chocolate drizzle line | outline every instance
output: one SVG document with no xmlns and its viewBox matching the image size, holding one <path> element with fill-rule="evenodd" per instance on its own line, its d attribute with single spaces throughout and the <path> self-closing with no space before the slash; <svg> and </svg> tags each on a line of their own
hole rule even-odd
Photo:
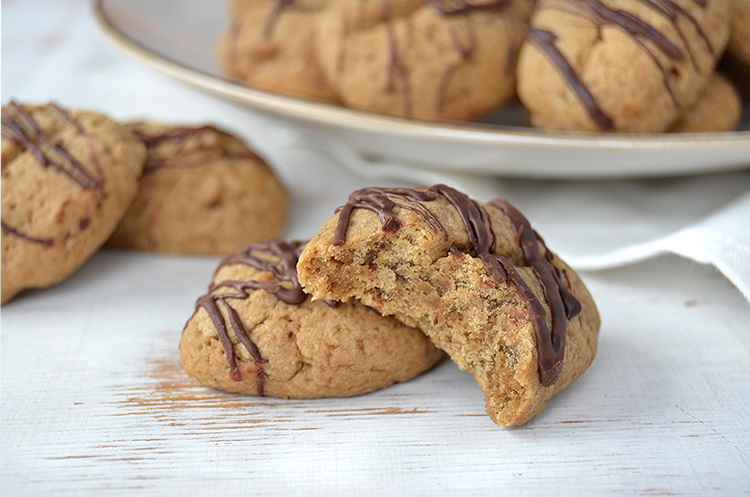
<svg viewBox="0 0 750 497">
<path fill-rule="evenodd" d="M 430 211 L 421 208 L 420 202 L 436 200 L 438 193 L 427 190 L 420 191 L 407 188 L 398 188 L 386 189 L 374 187 L 376 188 L 367 188 L 355 191 L 350 195 L 347 203 L 336 210 L 340 215 L 335 233 L 334 246 L 344 245 L 352 211 L 357 208 L 369 210 L 377 214 L 382 222 L 384 232 L 397 232 L 401 225 L 393 210 L 397 205 L 390 198 L 397 198 L 408 203 L 397 207 L 410 210 L 421 215 L 426 222 L 434 229 L 440 229 L 447 234 L 435 216 Z"/>
<path fill-rule="evenodd" d="M 226 46 L 228 54 L 227 58 L 229 67 L 225 69 L 234 77 L 238 77 L 238 68 L 237 70 L 239 60 L 238 53 L 239 37 L 242 27 L 242 23 L 232 20 L 228 29 Z"/>
<path fill-rule="evenodd" d="M 339 217 L 334 237 L 333 246 L 340 246 L 345 243 L 347 231 L 354 209 L 367 209 L 377 214 L 385 232 L 396 232 L 402 224 L 395 216 L 395 208 L 406 209 L 418 213 L 433 230 L 448 234 L 435 215 L 421 203 L 435 200 L 440 196 L 445 197 L 453 206 L 463 221 L 474 255 L 483 262 L 494 279 L 500 283 L 511 282 L 529 307 L 529 314 L 535 329 L 539 359 L 539 374 L 542 385 L 549 386 L 555 383 L 562 374 L 567 322 L 581 311 L 580 303 L 564 286 L 559 270 L 552 265 L 552 253 L 545 248 L 545 258 L 540 255 L 539 245 L 544 243 L 533 230 L 525 217 L 503 200 L 499 199 L 489 203 L 506 214 L 514 228 L 526 262 L 539 278 L 552 314 L 552 329 L 547 328 L 545 308 L 509 260 L 500 255 L 494 254 L 496 237 L 491 228 L 488 216 L 483 207 L 463 194 L 445 185 L 437 185 L 427 188 L 414 189 L 402 188 L 368 188 L 353 192 L 346 204 L 337 210 Z M 455 256 L 463 256 L 462 251 L 452 245 L 448 251 Z M 396 203 L 391 199 L 399 199 L 406 204 Z"/>
<path fill-rule="evenodd" d="M 274 0 L 273 8 L 266 21 L 263 31 L 263 36 L 267 38 L 271 38 L 279 18 L 284 10 L 294 4 L 296 0 Z"/>
<path fill-rule="evenodd" d="M 599 27 L 607 25 L 612 26 L 629 36 L 649 57 L 662 74 L 663 83 L 676 109 L 680 109 L 681 105 L 669 79 L 669 72 L 655 55 L 656 49 L 673 61 L 681 61 L 685 56 L 682 47 L 686 50 L 696 72 L 700 71 L 696 58 L 687 37 L 678 23 L 681 18 L 692 24 L 710 53 L 715 56 L 715 50 L 706 33 L 695 18 L 672 0 L 638 0 L 643 4 L 671 23 L 681 40 L 682 48 L 670 41 L 665 34 L 633 13 L 623 10 L 610 8 L 599 0 L 553 1 L 554 9 L 587 19 Z M 544 30 L 530 29 L 526 37 L 539 47 L 564 76 L 595 122 L 604 131 L 609 131 L 608 122 L 597 114 L 602 112 L 597 107 L 587 88 L 581 82 L 564 56 L 553 43 L 556 39 L 554 34 Z M 701 8 L 705 8 L 708 0 L 691 0 Z"/>
<path fill-rule="evenodd" d="M 540 334 L 540 327 L 535 323 L 538 343 L 545 342 L 545 346 L 539 349 L 539 366 L 543 385 L 547 376 L 558 378 L 561 372 L 566 338 L 566 321 L 572 319 L 582 311 L 580 303 L 570 291 L 563 284 L 560 270 L 552 264 L 552 253 L 544 246 L 544 242 L 532 228 L 528 220 L 516 209 L 505 200 L 497 198 L 488 204 L 502 211 L 509 219 L 517 236 L 517 240 L 523 252 L 525 263 L 534 271 L 542 286 L 544 294 L 550 308 L 552 325 L 549 334 Z M 540 245 L 544 247 L 547 258 L 543 258 L 540 253 Z M 532 310 L 532 318 L 544 320 L 544 314 L 535 316 Z"/>
<path fill-rule="evenodd" d="M 462 16 L 466 18 L 466 42 L 461 41 L 457 33 L 452 27 L 448 28 L 452 44 L 458 56 L 458 60 L 449 65 L 439 79 L 435 99 L 435 107 L 438 114 L 442 113 L 446 103 L 447 89 L 456 72 L 470 62 L 477 46 L 476 36 L 467 16 L 475 11 L 499 11 L 506 8 L 512 0 L 425 0 L 435 13 L 443 17 Z M 383 91 L 388 95 L 401 89 L 403 93 L 403 115 L 408 118 L 413 116 L 414 99 L 409 71 L 405 62 L 403 43 L 400 42 L 393 16 L 390 0 L 380 0 L 380 10 L 378 16 L 381 22 L 385 24 L 387 38 L 388 62 L 386 69 L 385 85 Z M 338 77 L 345 71 L 347 57 L 347 43 L 354 26 L 361 23 L 362 11 L 356 13 L 346 8 L 342 13 L 339 28 L 335 70 Z M 511 54 L 505 69 L 509 75 L 515 66 L 515 52 L 512 47 L 508 49 Z M 404 21 L 405 36 L 413 36 L 413 27 L 408 16 Z M 364 1 L 360 0 L 357 5 L 360 10 L 364 7 Z"/>
<path fill-rule="evenodd" d="M 37 238 L 23 233 L 9 226 L 3 221 L 1 222 L 2 230 L 4 233 L 13 235 L 20 238 L 33 243 L 37 243 L 46 246 L 44 247 L 49 247 L 54 244 L 54 240 L 51 238 Z"/>
<path fill-rule="evenodd" d="M 557 68 L 577 96 L 591 118 L 601 131 L 613 131 L 615 128 L 613 121 L 600 109 L 595 99 L 586 86 L 580 79 L 573 68 L 562 53 L 560 52 L 555 43 L 557 39 L 556 35 L 548 31 L 534 28 L 530 28 L 527 32 L 526 37 L 540 49 Z"/>
<path fill-rule="evenodd" d="M 7 106 L 7 112 L 2 117 L 2 136 L 7 140 L 11 141 L 23 149 L 31 152 L 43 168 L 52 168 L 60 172 L 85 189 L 92 189 L 101 187 L 100 182 L 88 173 L 82 165 L 70 157 L 62 147 L 62 141 L 52 142 L 44 135 L 30 115 L 20 106 L 11 101 Z M 74 121 L 71 116 L 58 107 L 52 105 L 57 111 L 62 112 L 68 122 Z M 75 124 L 76 131 L 81 134 L 80 125 Z"/>
<path fill-rule="evenodd" d="M 336 57 L 336 75 L 339 76 L 344 71 L 346 63 L 346 50 L 348 38 L 350 33 L 351 13 L 349 10 L 345 10 L 342 14 L 342 18 L 339 29 L 338 36 L 338 43 Z"/>
<path fill-rule="evenodd" d="M 299 305 L 307 299 L 297 278 L 296 264 L 305 242 L 295 241 L 287 243 L 276 239 L 269 242 L 249 245 L 239 252 L 223 260 L 216 269 L 216 275 L 223 266 L 243 264 L 254 268 L 259 271 L 272 273 L 274 280 L 267 281 L 246 281 L 228 280 L 212 283 L 209 287 L 209 293 L 199 298 L 196 304 L 196 313 L 201 307 L 206 310 L 217 332 L 218 337 L 224 349 L 230 369 L 230 377 L 235 381 L 242 381 L 242 375 L 237 366 L 235 352 L 227 331 L 230 326 L 236 336 L 245 347 L 257 365 L 257 383 L 258 395 L 263 395 L 264 381 L 265 376 L 262 366 L 266 362 L 262 357 L 257 346 L 250 338 L 237 311 L 230 304 L 229 299 L 247 300 L 252 290 L 262 290 L 274 295 L 281 301 L 290 305 Z M 229 324 L 224 318 L 220 310 L 219 301 L 227 312 Z M 221 289 L 230 289 L 234 292 L 219 294 L 213 293 Z"/>
<path fill-rule="evenodd" d="M 287 10 L 294 10 L 298 12 L 304 12 L 313 13 L 320 12 L 320 9 L 312 8 L 309 6 L 302 5 L 296 0 L 274 0 L 273 8 L 266 20 L 262 35 L 267 38 L 271 38 L 282 14 Z"/>
<path fill-rule="evenodd" d="M 472 11 L 485 10 L 491 10 L 505 7 L 509 4 L 511 0 L 426 0 L 436 13 L 442 16 L 449 16 L 466 14 Z"/>
<path fill-rule="evenodd" d="M 435 105 L 438 113 L 441 113 L 445 107 L 448 87 L 456 72 L 462 67 L 470 62 L 476 50 L 477 44 L 476 36 L 468 19 L 465 19 L 466 33 L 467 40 L 465 44 L 461 41 L 459 36 L 453 28 L 449 27 L 449 34 L 454 48 L 459 57 L 458 61 L 450 64 L 443 74 L 439 81 L 436 94 L 436 101 Z"/>
<path fill-rule="evenodd" d="M 216 155 L 232 159 L 245 159 L 254 160 L 261 164 L 267 165 L 259 156 L 246 147 L 240 152 L 235 151 L 223 146 L 189 146 L 189 139 L 205 133 L 214 133 L 228 136 L 226 133 L 212 126 L 207 125 L 199 127 L 173 127 L 150 132 L 148 128 L 131 127 L 132 133 L 150 149 L 170 141 L 177 148 L 167 157 L 161 157 L 158 153 L 154 153 L 150 150 L 147 159 L 143 172 L 143 177 L 166 167 L 186 167 L 185 155 L 206 152 L 210 152 Z M 170 161 L 173 158 L 179 158 L 180 160 Z M 203 165 L 200 162 L 197 166 Z"/>
<path fill-rule="evenodd" d="M 400 82 L 404 95 L 404 117 L 411 118 L 413 114 L 413 108 L 411 84 L 409 76 L 409 72 L 404 62 L 399 45 L 395 27 L 392 22 L 386 20 L 388 40 L 389 60 L 385 91 L 387 93 L 392 93 L 397 91 L 397 82 Z"/>
<path fill-rule="evenodd" d="M 243 250 L 223 260 L 218 267 L 217 271 L 226 265 L 243 264 L 263 272 L 270 272 L 276 280 L 259 282 L 253 281 L 243 283 L 245 288 L 260 289 L 273 294 L 280 300 L 291 305 L 298 305 L 305 301 L 307 296 L 303 291 L 301 285 L 297 279 L 296 264 L 305 242 L 300 241 L 286 242 L 278 240 L 274 240 L 261 244 L 251 244 Z M 283 286 L 279 283 L 289 283 L 291 288 Z M 274 259 L 278 259 L 277 263 Z"/>
<path fill-rule="evenodd" d="M 62 138 L 52 143 L 44 134 L 32 117 L 19 105 L 11 100 L 4 109 L 2 117 L 2 138 L 11 142 L 22 149 L 31 153 L 39 164 L 45 169 L 51 168 L 61 173 L 85 190 L 103 190 L 104 180 L 97 157 L 92 150 L 91 159 L 93 167 L 101 178 L 96 178 L 62 148 L 63 144 Z M 46 247 L 50 247 L 55 243 L 53 238 L 31 236 L 9 225 L 3 219 L 2 224 L 2 232 L 29 242 L 40 244 Z M 77 120 L 64 110 L 54 103 L 49 103 L 46 108 L 52 109 L 68 124 L 72 127 L 79 136 L 85 136 L 85 131 Z M 85 218 L 79 221 L 79 229 L 84 230 L 90 225 L 90 218 Z"/>
</svg>

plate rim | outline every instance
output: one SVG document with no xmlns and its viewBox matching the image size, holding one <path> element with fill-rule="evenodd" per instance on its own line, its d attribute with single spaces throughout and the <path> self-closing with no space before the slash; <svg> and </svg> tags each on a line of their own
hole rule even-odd
<svg viewBox="0 0 750 497">
<path fill-rule="evenodd" d="M 104 5 L 108 0 L 93 0 L 96 19 L 106 38 L 131 57 L 154 70 L 218 96 L 231 98 L 260 111 L 287 118 L 302 119 L 307 122 L 370 132 L 376 131 L 382 135 L 404 137 L 404 133 L 426 140 L 448 141 L 463 144 L 500 145 L 514 147 L 533 145 L 537 147 L 557 148 L 562 146 L 603 151 L 609 150 L 656 149 L 661 150 L 678 148 L 684 152 L 692 149 L 733 144 L 750 148 L 750 130 L 712 133 L 693 133 L 687 134 L 665 133 L 645 135 L 623 134 L 601 134 L 542 130 L 501 125 L 466 123 L 438 123 L 410 120 L 352 109 L 306 99 L 254 89 L 228 79 L 212 75 L 174 60 L 143 45 L 119 29 L 109 18 Z"/>
</svg>

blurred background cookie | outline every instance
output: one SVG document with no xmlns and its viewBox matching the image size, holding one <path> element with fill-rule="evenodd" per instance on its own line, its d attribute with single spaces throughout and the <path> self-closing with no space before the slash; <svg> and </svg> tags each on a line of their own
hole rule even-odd
<svg viewBox="0 0 750 497">
<path fill-rule="evenodd" d="M 517 72 L 519 98 L 529 112 L 532 125 L 546 129 L 645 133 L 668 131 L 685 111 L 693 107 L 707 86 L 729 37 L 730 7 L 728 0 L 666 0 L 658 3 L 645 0 L 540 0 L 532 16 L 530 29 L 520 54 Z"/>
<path fill-rule="evenodd" d="M 317 29 L 317 18 L 333 0 L 231 0 L 230 5 L 230 24 L 220 38 L 218 48 L 219 65 L 226 74 L 258 89 L 332 102 L 339 102 L 336 94 L 328 84 L 317 62 L 315 52 L 315 40 Z"/>
<path fill-rule="evenodd" d="M 146 154 L 145 146 L 129 130 L 100 113 L 78 110 L 66 110 L 52 103 L 43 106 L 23 105 L 11 102 L 2 108 L 2 303 L 6 303 L 22 290 L 30 288 L 42 288 L 61 282 L 76 270 L 104 244 L 135 197 Z"/>
<path fill-rule="evenodd" d="M 731 30 L 727 48 L 727 53 L 747 66 L 750 66 L 750 0 L 729 0 L 732 8 Z"/>
<path fill-rule="evenodd" d="M 733 14 L 731 28 L 731 34 L 726 52 L 721 62 L 721 68 L 733 82 L 744 99 L 750 102 L 750 0 L 731 0 Z"/>
<path fill-rule="evenodd" d="M 227 255 L 249 243 L 266 241 L 283 233 L 289 210 L 289 200 L 287 192 L 271 168 L 242 141 L 227 133 L 210 126 L 196 127 L 178 127 L 145 123 L 135 123 L 128 126 L 147 146 L 148 155 L 137 197 L 108 242 L 109 246 L 182 254 Z"/>
<path fill-rule="evenodd" d="M 228 258 L 219 265 L 207 294 L 198 299 L 195 313 L 186 324 L 180 343 L 180 353 L 184 370 L 198 383 L 231 392 L 287 398 L 347 397 L 371 392 L 414 377 L 435 365 L 443 356 L 420 331 L 404 325 L 390 317 L 385 317 L 355 301 L 337 302 L 312 301 L 302 290 L 297 279 L 296 264 L 304 243 L 276 241 L 251 245 Z"/>
<path fill-rule="evenodd" d="M 723 132 L 736 130 L 742 117 L 742 100 L 739 93 L 730 80 L 717 72 L 712 78 L 703 94 L 695 105 L 683 115 L 671 131 L 685 133 Z"/>
<path fill-rule="evenodd" d="M 471 120 L 482 116 L 511 100 L 515 94 L 514 66 L 532 3 L 527 0 L 463 0 L 455 2 L 444 0 L 344 0 L 333 4 L 321 18 L 317 39 L 318 59 L 329 82 L 347 107 L 419 120 Z"/>
</svg>

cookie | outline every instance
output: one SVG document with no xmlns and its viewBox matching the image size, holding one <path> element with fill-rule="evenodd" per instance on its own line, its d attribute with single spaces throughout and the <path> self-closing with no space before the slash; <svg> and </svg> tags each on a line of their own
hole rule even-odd
<svg viewBox="0 0 750 497">
<path fill-rule="evenodd" d="M 742 100 L 739 93 L 732 83 L 725 77 L 717 73 L 713 77 L 706 90 L 695 106 L 686 112 L 671 131 L 682 133 L 726 132 L 736 130 L 742 118 Z"/>
<path fill-rule="evenodd" d="M 6 303 L 24 289 L 47 287 L 61 282 L 74 272 L 104 244 L 135 197 L 146 156 L 145 146 L 130 131 L 104 115 L 84 110 L 66 110 L 53 103 L 42 106 L 28 106 L 11 102 L 2 108 L 2 303 Z"/>
<path fill-rule="evenodd" d="M 344 0 L 334 4 L 321 16 L 317 38 L 318 60 L 328 81 L 345 105 L 352 108 L 406 118 L 424 120 L 471 120 L 485 115 L 515 97 L 514 66 L 532 4 L 529 0 L 397 0 Z"/>
<path fill-rule="evenodd" d="M 261 242 L 277 237 L 283 232 L 289 211 L 289 200 L 287 192 L 271 168 L 238 138 L 211 126 L 195 127 L 178 127 L 135 122 L 128 127 L 147 145 L 148 155 L 138 195 L 108 242 L 110 246 L 180 254 L 211 255 L 225 256 L 238 250 L 248 243 Z"/>
<path fill-rule="evenodd" d="M 185 371 L 199 384 L 232 392 L 287 398 L 349 397 L 370 392 L 411 379 L 435 365 L 443 356 L 420 331 L 403 325 L 393 318 L 385 317 L 353 300 L 338 302 L 311 301 L 298 284 L 295 267 L 304 243 L 275 241 L 262 244 L 254 244 L 226 259 L 219 265 L 207 294 L 198 299 L 195 313 L 185 326 L 180 345 L 180 353 Z"/>
<path fill-rule="evenodd" d="M 230 24 L 221 35 L 217 49 L 219 65 L 225 74 L 258 89 L 335 103 L 339 101 L 337 95 L 328 84 L 316 60 L 315 43 L 317 20 L 332 0 L 236 0 L 231 3 Z"/>
<path fill-rule="evenodd" d="M 538 128 L 599 132 L 653 133 L 668 131 L 686 111 L 694 106 L 708 85 L 728 38 L 730 12 L 728 0 L 665 0 L 658 2 L 647 0 L 540 0 L 531 18 L 531 25 L 520 53 L 517 69 L 519 99 L 528 111 L 531 124 Z"/>
<path fill-rule="evenodd" d="M 732 8 L 732 16 L 730 37 L 727 47 L 727 53 L 746 66 L 750 66 L 750 0 L 729 0 Z"/>
<path fill-rule="evenodd" d="M 521 425 L 537 415 L 552 397 L 568 387 L 591 363 L 596 352 L 600 319 L 592 298 L 576 273 L 548 250 L 525 218 L 507 202 L 499 199 L 483 205 L 444 185 L 411 189 L 370 188 L 354 192 L 346 203 L 309 242 L 299 259 L 298 276 L 305 289 L 315 299 L 343 300 L 353 298 L 422 331 L 462 369 L 472 374 L 485 394 L 488 415 L 500 426 Z"/>
</svg>

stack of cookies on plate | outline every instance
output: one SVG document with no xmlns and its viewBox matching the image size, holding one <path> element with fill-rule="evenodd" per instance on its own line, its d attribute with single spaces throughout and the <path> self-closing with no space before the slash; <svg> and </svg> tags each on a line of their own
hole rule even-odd
<svg viewBox="0 0 750 497">
<path fill-rule="evenodd" d="M 742 101 L 734 84 L 715 69 L 723 55 L 750 67 L 750 2 L 746 0 L 486 0 L 230 0 L 230 24 L 219 40 L 218 59 L 226 75 L 259 89 L 303 97 L 387 115 L 427 121 L 476 120 L 519 98 L 527 112 L 532 126 L 548 129 L 601 132 L 644 133 L 725 131 L 735 129 L 741 119 Z"/>
</svg>

